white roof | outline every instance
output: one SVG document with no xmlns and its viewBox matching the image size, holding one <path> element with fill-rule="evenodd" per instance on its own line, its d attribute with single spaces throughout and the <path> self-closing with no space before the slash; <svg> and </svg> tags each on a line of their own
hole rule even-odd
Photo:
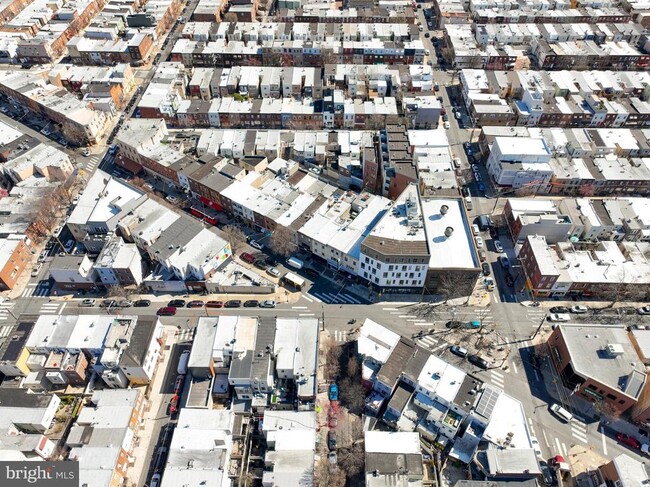
<svg viewBox="0 0 650 487">
<path fill-rule="evenodd" d="M 510 436 L 512 448 L 525 449 L 532 448 L 526 422 L 526 418 L 521 403 L 517 400 L 502 392 L 499 396 L 494 407 L 490 421 L 485 431 L 483 438 L 496 444 L 503 441 Z"/>
<path fill-rule="evenodd" d="M 474 248 L 473 239 L 466 216 L 465 212 L 459 199 L 430 199 L 422 201 L 422 210 L 430 255 L 429 267 L 436 269 L 450 268 L 465 269 L 478 267 L 478 262 Z M 450 237 L 445 236 L 446 227 L 451 227 L 453 231 Z M 447 212 L 441 216 L 441 210 L 443 206 L 447 206 Z"/>
<path fill-rule="evenodd" d="M 130 185 L 125 184 L 102 171 L 98 170 L 89 180 L 79 201 L 68 219 L 68 224 L 75 224 L 84 225 L 90 222 L 104 223 L 120 213 L 127 204 L 143 196 L 144 192 Z"/>
<path fill-rule="evenodd" d="M 392 331 L 368 318 L 367 317 L 360 330 L 360 333 L 357 342 L 357 349 L 359 354 L 367 357 L 371 357 L 378 362 L 385 363 L 392 351 L 399 341 L 400 336 Z"/>
<path fill-rule="evenodd" d="M 500 151 L 503 156 L 507 156 L 511 155 L 515 156 L 520 155 L 541 155 L 539 156 L 551 155 L 544 139 L 531 137 L 496 137 L 495 141 L 498 145 Z"/>
<path fill-rule="evenodd" d="M 368 453 L 384 453 L 407 454 L 421 454 L 419 434 L 414 432 L 398 432 L 376 431 L 365 431 L 365 451 Z"/>
<path fill-rule="evenodd" d="M 430 391 L 439 398 L 451 404 L 455 398 L 464 380 L 466 373 L 454 366 L 449 364 L 436 356 L 430 355 L 418 378 L 418 386 Z"/>
</svg>

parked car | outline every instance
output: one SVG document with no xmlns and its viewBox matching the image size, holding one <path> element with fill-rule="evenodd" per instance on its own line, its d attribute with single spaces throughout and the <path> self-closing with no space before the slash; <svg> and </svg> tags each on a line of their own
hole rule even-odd
<svg viewBox="0 0 650 487">
<path fill-rule="evenodd" d="M 160 483 L 161 479 L 161 474 L 159 473 L 157 473 L 152 476 L 151 481 L 149 484 L 150 487 L 158 487 Z"/>
<path fill-rule="evenodd" d="M 514 287 L 515 278 L 509 273 L 508 272 L 505 276 L 505 280 L 506 284 L 510 287 Z"/>
<path fill-rule="evenodd" d="M 126 308 L 131 307 L 133 306 L 133 302 L 130 300 L 126 299 L 124 300 L 120 300 L 116 305 L 117 307 Z"/>
<path fill-rule="evenodd" d="M 567 322 L 571 319 L 569 314 L 561 313 L 553 313 L 547 316 L 547 320 L 551 322 Z"/>
<path fill-rule="evenodd" d="M 500 241 L 498 240 L 494 240 L 493 244 L 494 242 L 495 251 L 499 253 L 503 253 L 504 252 L 504 248 Z"/>
<path fill-rule="evenodd" d="M 482 249 L 484 245 L 483 240 L 480 236 L 476 236 L 475 239 L 476 243 L 476 247 L 479 249 Z"/>
<path fill-rule="evenodd" d="M 328 397 L 330 401 L 338 401 L 339 397 L 339 392 L 338 385 L 334 383 L 333 383 L 329 385 L 328 392 Z"/>
<path fill-rule="evenodd" d="M 269 267 L 268 266 L 265 261 L 261 259 L 257 259 L 254 263 L 254 266 L 262 270 L 265 270 Z"/>
<path fill-rule="evenodd" d="M 549 410 L 560 419 L 568 423 L 573 420 L 573 415 L 567 410 L 558 404 L 556 403 L 549 407 Z"/>
<path fill-rule="evenodd" d="M 550 468 L 546 462 L 539 462 L 539 467 L 542 474 L 543 481 L 546 486 L 550 487 L 554 487 L 557 483 L 557 482 L 554 470 Z"/>
<path fill-rule="evenodd" d="M 37 263 L 33 268 L 31 272 L 31 277 L 37 277 L 42 267 L 42 263 Z"/>
<path fill-rule="evenodd" d="M 321 274 L 316 270 L 312 268 L 306 268 L 304 272 L 310 277 L 314 279 L 315 279 L 319 278 Z"/>
<path fill-rule="evenodd" d="M 60 234 L 62 230 L 62 227 L 60 226 L 56 226 L 52 233 L 53 236 L 58 237 Z"/>
<path fill-rule="evenodd" d="M 278 277 L 282 274 L 281 273 L 278 269 L 274 267 L 269 267 L 271 268 L 266 269 L 267 274 L 268 274 L 274 277 Z"/>
<path fill-rule="evenodd" d="M 75 241 L 73 240 L 68 240 L 65 245 L 64 248 L 65 252 L 69 253 L 73 250 L 75 245 Z"/>
<path fill-rule="evenodd" d="M 641 445 L 639 441 L 635 438 L 626 434 L 620 432 L 616 434 L 616 438 L 619 442 L 624 444 L 632 448 L 637 450 L 641 448 Z"/>
<path fill-rule="evenodd" d="M 205 303 L 205 307 L 208 308 L 223 308 L 224 306 L 224 302 L 222 301 L 216 301 L 212 300 L 214 301 L 208 301 Z"/>
<path fill-rule="evenodd" d="M 170 301 L 169 302 L 167 306 L 170 307 L 180 308 L 184 307 L 186 303 L 185 300 L 181 299 L 174 299 Z"/>
<path fill-rule="evenodd" d="M 133 304 L 134 307 L 148 307 L 151 305 L 151 301 L 147 299 L 143 299 L 139 300 L 136 300 Z"/>
<path fill-rule="evenodd" d="M 570 311 L 568 307 L 562 306 L 554 306 L 556 307 L 551 307 L 550 310 L 551 313 L 569 313 Z"/>
<path fill-rule="evenodd" d="M 490 266 L 487 262 L 483 262 L 481 268 L 482 266 L 482 271 L 484 276 L 489 276 L 491 272 L 490 267 Z"/>
<path fill-rule="evenodd" d="M 96 300 L 94 299 L 83 299 L 79 305 L 81 307 L 91 307 L 95 306 Z"/>
<path fill-rule="evenodd" d="M 486 369 L 489 367 L 489 363 L 483 358 L 476 354 L 472 354 L 467 357 L 469 362 L 478 367 L 482 369 Z"/>
<path fill-rule="evenodd" d="M 501 265 L 504 269 L 509 269 L 510 267 L 510 262 L 507 256 L 503 255 L 499 257 L 499 261 Z"/>
<path fill-rule="evenodd" d="M 112 299 L 107 299 L 103 301 L 102 300 L 101 307 L 105 308 L 109 308 L 115 306 L 117 303 L 117 301 Z"/>
<path fill-rule="evenodd" d="M 163 307 L 158 309 L 157 314 L 159 316 L 174 316 L 176 313 L 177 309 L 174 307 L 166 306 L 168 307 Z"/>
<path fill-rule="evenodd" d="M 173 204 L 177 203 L 179 201 L 178 198 L 172 195 L 167 195 L 165 198 L 167 201 Z"/>
<path fill-rule="evenodd" d="M 450 124 L 449 121 L 445 121 L 444 120 L 443 125 L 445 129 L 449 129 L 450 128 Z"/>
<path fill-rule="evenodd" d="M 570 308 L 570 312 L 576 314 L 583 314 L 588 313 L 589 309 L 588 307 L 581 305 L 575 305 L 577 306 L 573 306 Z"/>
<path fill-rule="evenodd" d="M 640 308 L 637 309 L 637 313 L 640 315 L 650 315 L 650 305 L 648 306 L 644 306 Z"/>
<path fill-rule="evenodd" d="M 255 240 L 251 240 L 249 244 L 252 247 L 259 250 L 263 250 L 265 246 L 261 243 Z"/>
<path fill-rule="evenodd" d="M 445 326 L 447 327 L 445 328 L 454 329 L 459 328 L 463 326 L 463 322 L 461 321 L 452 320 L 447 322 L 446 322 Z"/>
<path fill-rule="evenodd" d="M 200 308 L 204 307 L 204 302 L 200 300 L 191 300 L 193 301 L 189 301 L 186 305 L 187 308 Z"/>
<path fill-rule="evenodd" d="M 259 301 L 257 300 L 248 300 L 246 301 L 245 301 L 243 306 L 248 308 L 253 307 L 258 307 L 259 305 Z"/>
<path fill-rule="evenodd" d="M 40 254 L 38 258 L 38 262 L 42 263 L 46 260 L 48 256 L 48 252 L 47 250 L 43 250 Z"/>
<path fill-rule="evenodd" d="M 259 303 L 259 307 L 264 308 L 275 308 L 276 306 L 276 302 L 273 300 L 266 300 Z"/>
<path fill-rule="evenodd" d="M 530 437 L 531 444 L 536 455 L 539 460 L 543 460 L 543 456 L 539 442 L 535 437 Z"/>
<path fill-rule="evenodd" d="M 460 357 L 466 357 L 469 351 L 465 348 L 457 345 L 454 345 L 450 347 L 450 352 Z"/>
<path fill-rule="evenodd" d="M 239 308 L 241 305 L 241 300 L 229 300 L 225 302 L 224 307 L 227 308 Z"/>
<path fill-rule="evenodd" d="M 336 434 L 335 431 L 331 430 L 328 433 L 327 438 L 327 442 L 329 450 L 333 451 L 336 450 L 337 446 Z"/>
<path fill-rule="evenodd" d="M 244 261 L 250 264 L 254 263 L 256 260 L 256 258 L 251 254 L 247 252 L 242 252 L 244 253 L 240 254 L 240 258 Z"/>
</svg>

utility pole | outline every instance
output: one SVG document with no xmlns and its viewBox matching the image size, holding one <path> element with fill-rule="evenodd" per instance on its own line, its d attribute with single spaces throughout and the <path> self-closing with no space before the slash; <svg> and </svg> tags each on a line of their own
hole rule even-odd
<svg viewBox="0 0 650 487">
<path fill-rule="evenodd" d="M 321 302 L 321 331 L 325 331 L 325 321 L 324 310 L 324 306 Z"/>
<path fill-rule="evenodd" d="M 546 316 L 543 316 L 534 334 L 532 335 L 531 340 L 534 340 L 540 331 L 546 320 Z"/>
</svg>

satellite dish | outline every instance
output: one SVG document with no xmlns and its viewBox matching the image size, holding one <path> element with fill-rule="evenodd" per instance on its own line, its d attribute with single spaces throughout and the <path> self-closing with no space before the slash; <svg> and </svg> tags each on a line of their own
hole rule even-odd
<svg viewBox="0 0 650 487">
<path fill-rule="evenodd" d="M 572 236 L 570 239 L 571 242 L 574 243 L 578 242 L 579 240 L 580 239 L 576 236 Z"/>
</svg>

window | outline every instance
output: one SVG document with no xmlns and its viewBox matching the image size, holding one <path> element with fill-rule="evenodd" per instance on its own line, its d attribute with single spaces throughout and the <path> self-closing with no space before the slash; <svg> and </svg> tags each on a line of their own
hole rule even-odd
<svg viewBox="0 0 650 487">
<path fill-rule="evenodd" d="M 386 272 L 383 273 L 383 278 L 387 278 L 388 277 L 388 273 Z"/>
<path fill-rule="evenodd" d="M 606 396 L 608 399 L 613 400 L 617 399 L 616 396 L 610 393 L 609 392 Z"/>
</svg>

